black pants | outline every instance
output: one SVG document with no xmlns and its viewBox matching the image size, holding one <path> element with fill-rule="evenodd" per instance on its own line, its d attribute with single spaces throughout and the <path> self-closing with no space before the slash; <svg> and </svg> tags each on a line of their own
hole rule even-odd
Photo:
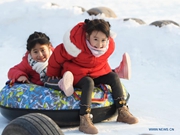
<svg viewBox="0 0 180 135">
<path fill-rule="evenodd" d="M 113 72 L 111 72 L 107 74 L 94 79 L 91 79 L 93 78 L 87 76 L 82 78 L 82 79 L 74 86 L 81 89 L 82 91 L 80 105 L 80 115 L 83 115 L 90 112 L 87 112 L 88 109 L 86 108 L 90 108 L 91 102 L 92 91 L 93 91 L 95 85 L 103 84 L 107 84 L 111 86 L 112 92 L 112 96 L 115 101 L 116 107 L 117 108 L 124 106 L 121 104 L 119 104 L 119 102 L 123 97 L 123 89 L 119 78 L 117 74 Z"/>
</svg>

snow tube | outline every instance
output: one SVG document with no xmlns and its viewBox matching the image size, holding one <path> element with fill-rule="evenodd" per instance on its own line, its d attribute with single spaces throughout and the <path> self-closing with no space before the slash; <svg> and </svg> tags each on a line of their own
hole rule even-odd
<svg viewBox="0 0 180 135">
<path fill-rule="evenodd" d="M 44 87 L 33 84 L 29 84 L 15 83 L 11 88 L 9 85 L 5 85 L 0 91 L 0 110 L 2 115 L 9 120 L 12 120 L 23 115 L 25 115 L 29 113 L 41 113 L 46 115 L 56 122 L 60 127 L 67 126 L 75 126 L 79 125 L 79 105 L 80 101 L 81 93 L 80 89 L 75 88 L 75 91 L 73 95 L 69 97 L 66 97 L 63 92 L 49 88 Z M 92 99 L 91 112 L 93 115 L 93 122 L 96 123 L 111 118 L 116 113 L 116 109 L 114 103 L 111 93 L 111 88 L 107 85 L 102 84 L 94 88 L 94 90 L 92 94 Z M 130 95 L 129 94 L 126 90 L 124 86 L 123 85 L 124 96 L 126 101 L 128 101 Z"/>
</svg>

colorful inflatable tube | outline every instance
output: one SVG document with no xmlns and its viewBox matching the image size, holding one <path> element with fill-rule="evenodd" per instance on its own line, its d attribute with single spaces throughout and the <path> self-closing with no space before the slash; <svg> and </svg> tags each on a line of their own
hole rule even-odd
<svg viewBox="0 0 180 135">
<path fill-rule="evenodd" d="M 69 97 L 66 97 L 63 92 L 48 88 L 32 84 L 21 84 L 15 83 L 11 88 L 8 84 L 3 88 L 0 91 L 0 110 L 2 115 L 9 120 L 12 120 L 20 116 L 25 115 L 29 113 L 40 113 L 44 114 L 48 116 L 52 119 L 60 126 L 75 126 L 79 125 L 79 105 L 81 96 L 81 92 L 80 89 L 75 89 L 75 91 L 73 95 Z M 94 88 L 94 90 L 92 96 L 92 103 L 91 107 L 92 111 L 91 112 L 93 115 L 93 122 L 96 123 L 108 119 L 113 116 L 116 112 L 116 111 L 113 99 L 111 94 L 111 90 L 110 86 L 102 84 Z M 123 85 L 124 95 L 127 102 L 128 100 L 130 95 L 129 94 L 126 90 L 124 86 Z"/>
</svg>

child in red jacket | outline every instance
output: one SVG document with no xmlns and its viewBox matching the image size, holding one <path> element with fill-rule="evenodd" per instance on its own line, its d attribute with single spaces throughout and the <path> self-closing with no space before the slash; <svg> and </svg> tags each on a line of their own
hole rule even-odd
<svg viewBox="0 0 180 135">
<path fill-rule="evenodd" d="M 26 44 L 27 51 L 22 59 L 22 61 L 18 64 L 11 68 L 10 69 L 8 73 L 8 77 L 11 81 L 11 83 L 17 82 L 28 83 L 33 83 L 39 85 L 44 85 L 44 81 L 46 73 L 46 70 L 48 63 L 49 58 L 52 53 L 53 49 L 52 45 L 51 44 L 50 39 L 45 33 L 37 32 L 32 33 L 27 40 L 27 46 Z"/>
<path fill-rule="evenodd" d="M 62 78 L 58 83 L 60 88 L 65 92 L 72 94 L 73 92 L 73 87 L 80 88 L 82 91 L 80 103 L 80 123 L 79 130 L 85 133 L 90 134 L 97 134 L 98 132 L 97 128 L 93 125 L 90 117 L 91 107 L 91 98 L 93 89 L 95 85 L 102 84 L 107 84 L 111 86 L 113 99 L 117 109 L 118 113 L 117 122 L 122 122 L 130 124 L 138 123 L 138 119 L 130 113 L 123 95 L 123 89 L 119 77 L 128 78 L 128 75 L 121 75 L 128 70 L 128 56 L 126 53 L 123 57 L 123 61 L 118 68 L 115 69 L 115 72 L 113 72 L 108 63 L 109 56 L 114 52 L 115 44 L 110 32 L 110 23 L 102 19 L 98 19 L 90 20 L 86 19 L 85 22 L 81 22 L 65 33 L 63 39 L 63 43 L 57 46 L 54 51 L 49 60 L 47 71 L 47 76 L 48 78 L 45 83 L 46 84 L 55 77 Z M 117 70 L 121 72 L 120 74 L 116 74 Z"/>
</svg>

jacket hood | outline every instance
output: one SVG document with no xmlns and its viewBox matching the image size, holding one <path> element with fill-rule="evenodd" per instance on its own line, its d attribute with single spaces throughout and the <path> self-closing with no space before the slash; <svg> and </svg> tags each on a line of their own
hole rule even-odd
<svg viewBox="0 0 180 135">
<path fill-rule="evenodd" d="M 77 24 L 77 25 L 70 29 L 66 31 L 66 32 L 63 37 L 63 41 L 64 47 L 68 53 L 69 54 L 74 57 L 76 57 L 80 54 L 78 53 L 81 53 L 82 48 L 85 49 L 87 49 L 87 46 L 85 47 L 81 45 L 86 44 L 86 40 L 84 28 L 83 28 L 84 26 L 84 22 L 81 22 Z M 111 31 L 110 32 L 110 37 L 114 38 L 116 37 L 116 33 L 115 33 Z"/>
</svg>

